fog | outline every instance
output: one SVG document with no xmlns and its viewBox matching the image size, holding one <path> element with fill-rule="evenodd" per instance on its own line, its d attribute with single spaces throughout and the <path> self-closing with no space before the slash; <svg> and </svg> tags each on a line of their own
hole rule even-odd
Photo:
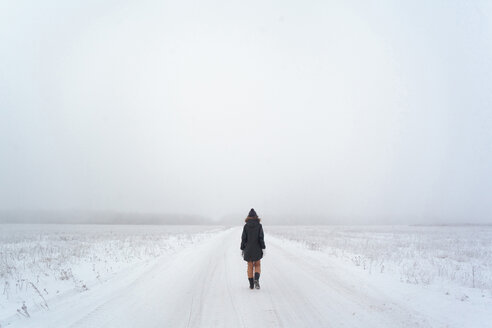
<svg viewBox="0 0 492 328">
<path fill-rule="evenodd" d="M 302 223 L 429 224 L 492 223 L 492 2 L 482 1 L 377 1 L 117 1 L 20 1 L 0 1 L 0 208 L 4 219 L 54 217 L 59 221 L 88 218 L 110 212 L 113 218 L 168 217 L 177 222 L 241 222 L 253 206 L 265 223 Z"/>
</svg>

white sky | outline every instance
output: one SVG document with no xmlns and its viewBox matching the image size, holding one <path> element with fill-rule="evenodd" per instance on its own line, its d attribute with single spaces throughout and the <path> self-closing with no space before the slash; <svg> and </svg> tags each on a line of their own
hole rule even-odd
<svg viewBox="0 0 492 328">
<path fill-rule="evenodd" d="M 430 223 L 435 222 L 492 222 L 492 1 L 151 1 L 0 1 L 0 209 L 60 210 L 77 209 L 198 214 L 214 218 L 230 215 L 245 216 L 252 206 L 265 218 L 352 222 Z"/>
</svg>

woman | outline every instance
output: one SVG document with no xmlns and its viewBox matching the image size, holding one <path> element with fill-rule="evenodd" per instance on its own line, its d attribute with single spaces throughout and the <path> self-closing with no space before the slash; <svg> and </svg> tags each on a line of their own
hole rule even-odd
<svg viewBox="0 0 492 328">
<path fill-rule="evenodd" d="M 250 289 L 257 288 L 255 289 L 260 289 L 259 280 L 261 269 L 260 261 L 263 255 L 263 249 L 265 249 L 264 236 L 262 226 L 258 217 L 254 209 L 252 207 L 246 219 L 242 234 L 241 248 L 244 260 L 248 262 L 248 267 L 247 272 L 250 285 Z"/>
</svg>

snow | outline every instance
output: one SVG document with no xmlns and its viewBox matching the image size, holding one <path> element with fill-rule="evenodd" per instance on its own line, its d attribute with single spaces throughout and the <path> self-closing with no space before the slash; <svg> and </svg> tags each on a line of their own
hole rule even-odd
<svg viewBox="0 0 492 328">
<path fill-rule="evenodd" d="M 328 226 L 301 226 L 294 229 L 290 227 L 275 226 L 270 229 L 271 234 L 297 242 L 306 248 L 321 251 L 336 257 L 347 259 L 370 273 L 381 273 L 390 272 L 398 275 L 401 282 L 416 284 L 429 284 L 445 282 L 451 282 L 460 286 L 478 288 L 488 291 L 492 291 L 492 227 L 488 226 Z"/>
<path fill-rule="evenodd" d="M 128 271 L 135 271 L 135 266 L 148 267 L 188 246 L 196 243 L 223 229 L 218 227 L 194 226 L 82 225 L 23 225 L 5 224 L 0 226 L 0 324 L 4 324 L 3 318 L 15 313 L 28 317 L 32 311 L 51 310 L 52 300 L 69 295 L 77 297 L 80 293 L 107 283 L 117 275 L 126 275 Z M 26 303 L 27 313 L 20 308 Z"/>
<path fill-rule="evenodd" d="M 56 226 L 10 225 L 2 227 L 0 237 L 0 284 L 20 278 L 25 280 L 21 288 L 10 288 L 9 294 L 0 294 L 0 327 L 7 327 L 486 327 L 492 320 L 492 291 L 486 278 L 490 277 L 491 229 L 487 227 L 288 227 L 264 226 L 267 249 L 262 263 L 261 290 L 249 290 L 246 272 L 246 263 L 242 260 L 239 248 L 241 228 L 166 226 Z M 408 275 L 404 268 L 412 261 L 417 264 L 416 279 L 406 279 Z M 469 277 L 458 272 L 476 267 L 475 288 L 470 283 Z M 17 313 L 24 301 L 30 318 Z M 69 281 L 61 279 L 60 271 L 71 269 Z M 42 259 L 41 253 L 53 259 L 50 264 Z M 29 282 L 34 282 L 45 302 L 33 288 Z"/>
</svg>

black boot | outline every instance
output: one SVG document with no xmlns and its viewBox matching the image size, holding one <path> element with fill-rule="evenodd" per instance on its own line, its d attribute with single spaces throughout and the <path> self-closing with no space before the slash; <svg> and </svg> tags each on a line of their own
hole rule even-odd
<svg viewBox="0 0 492 328">
<path fill-rule="evenodd" d="M 255 273 L 254 282 L 254 286 L 256 289 L 260 289 L 259 281 L 260 275 L 260 273 L 256 272 Z"/>
<path fill-rule="evenodd" d="M 253 278 L 248 278 L 250 285 L 250 289 L 253 289 L 254 287 L 254 282 Z"/>
</svg>

